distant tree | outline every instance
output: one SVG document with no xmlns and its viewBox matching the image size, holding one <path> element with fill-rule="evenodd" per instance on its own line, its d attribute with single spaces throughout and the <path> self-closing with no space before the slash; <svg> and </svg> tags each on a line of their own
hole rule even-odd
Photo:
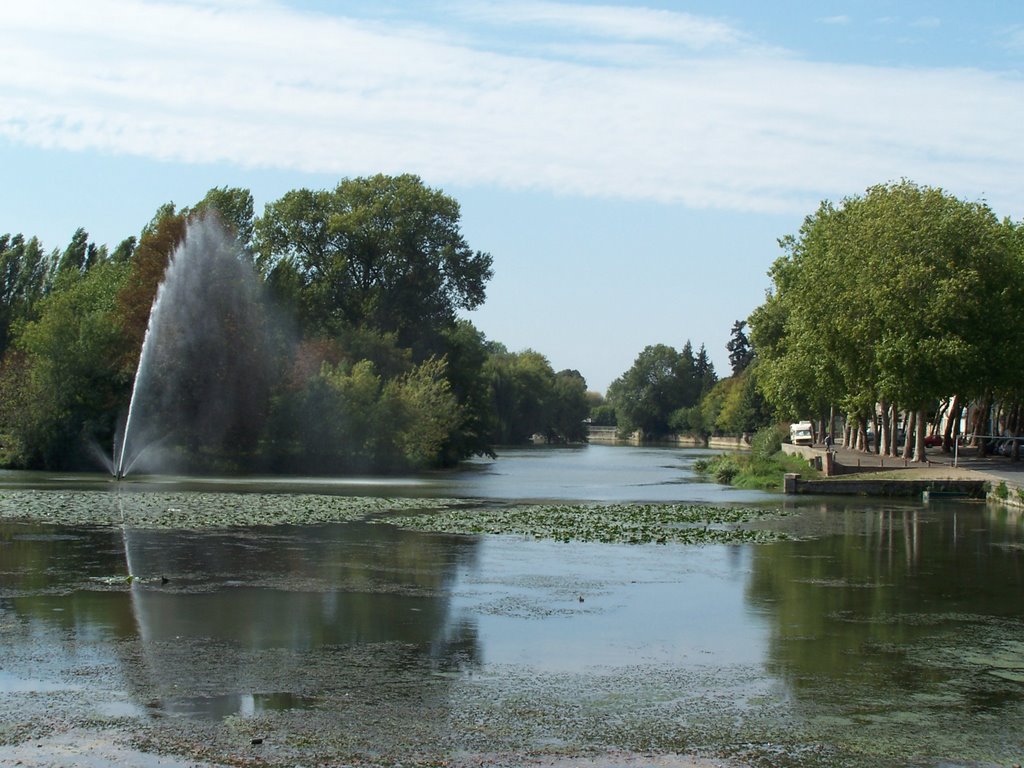
<svg viewBox="0 0 1024 768">
<path fill-rule="evenodd" d="M 585 421 L 590 411 L 590 406 L 587 398 L 586 381 L 579 371 L 566 369 L 555 374 L 553 384 L 551 417 L 547 430 L 547 437 L 550 442 L 565 443 L 583 442 L 586 438 Z"/>
<path fill-rule="evenodd" d="M 138 240 L 135 236 L 131 236 L 121 241 L 110 255 L 111 260 L 117 263 L 129 262 L 134 254 Z"/>
<path fill-rule="evenodd" d="M 461 420 L 456 429 L 452 430 L 442 450 L 441 464 L 450 466 L 467 457 L 474 455 L 493 455 L 490 442 L 489 425 L 491 421 L 491 394 L 484 368 L 489 355 L 485 336 L 468 320 L 460 319 L 444 333 L 443 355 L 447 362 L 446 375 L 453 393 L 458 403 Z"/>
<path fill-rule="evenodd" d="M 702 397 L 712 389 L 718 380 L 714 367 L 708 355 L 704 344 L 701 344 L 700 348 L 694 362 L 694 369 L 695 375 L 700 387 L 700 396 Z"/>
<path fill-rule="evenodd" d="M 640 430 L 647 435 L 657 436 L 666 434 L 672 430 L 669 421 L 671 414 L 681 408 L 695 404 L 699 398 L 700 385 L 695 365 L 691 366 L 692 356 L 685 353 L 690 347 L 688 342 L 682 355 L 670 346 L 660 344 L 646 347 L 638 356 L 630 369 L 612 383 L 608 391 L 608 400 L 614 406 L 620 430 L 626 432 Z"/>
<path fill-rule="evenodd" d="M 598 392 L 592 391 L 588 391 L 586 395 L 589 406 L 589 415 L 590 423 L 595 426 L 615 426 L 616 422 L 614 407 L 609 403 L 603 395 Z"/>
<path fill-rule="evenodd" d="M 597 426 L 617 426 L 617 419 L 614 406 L 606 402 L 591 408 L 590 419 L 592 425 Z"/>
<path fill-rule="evenodd" d="M 730 339 L 726 346 L 729 354 L 729 360 L 733 377 L 741 374 L 749 365 L 753 358 L 753 350 L 744 329 L 748 323 L 743 320 L 737 320 L 733 325 L 730 335 Z"/>
<path fill-rule="evenodd" d="M 88 234 L 85 229 L 80 227 L 73 234 L 70 242 L 63 252 L 57 265 L 57 273 L 61 275 L 71 272 L 80 274 L 87 270 L 89 250 Z"/>
<path fill-rule="evenodd" d="M 404 376 L 392 380 L 385 386 L 382 398 L 388 405 L 392 430 L 387 434 L 394 447 L 395 460 L 388 463 L 402 467 L 420 468 L 440 465 L 444 459 L 444 449 L 454 431 L 463 424 L 461 409 L 446 374 L 447 362 L 443 359 L 431 358 Z"/>
<path fill-rule="evenodd" d="M 539 353 L 530 349 L 515 353 L 508 352 L 501 344 L 492 344 L 491 352 L 484 367 L 484 373 L 489 382 L 492 402 L 491 438 L 493 443 L 501 445 L 517 444 L 528 441 L 533 435 L 546 435 L 551 419 L 555 374 L 547 359 Z"/>
<path fill-rule="evenodd" d="M 129 261 L 129 272 L 118 294 L 116 315 L 124 335 L 120 362 L 121 373 L 130 376 L 134 376 L 149 320 L 152 305 L 170 259 L 175 250 L 184 240 L 187 220 L 184 215 L 176 212 L 173 205 L 168 204 L 160 208 L 154 218 L 145 228 Z"/>
</svg>

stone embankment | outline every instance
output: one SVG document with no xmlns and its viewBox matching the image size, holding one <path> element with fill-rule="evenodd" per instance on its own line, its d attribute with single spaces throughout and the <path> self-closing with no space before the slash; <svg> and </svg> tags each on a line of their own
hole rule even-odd
<svg viewBox="0 0 1024 768">
<path fill-rule="evenodd" d="M 689 435 L 679 435 L 675 434 L 667 435 L 655 441 L 644 440 L 640 432 L 634 432 L 625 437 L 620 437 L 615 427 L 609 426 L 596 426 L 590 425 L 588 429 L 588 442 L 593 444 L 610 445 L 665 445 L 686 448 L 710 448 L 724 450 L 749 450 L 749 444 L 743 437 L 710 437 L 706 445 L 700 438 Z"/>
<path fill-rule="evenodd" d="M 839 447 L 831 451 L 819 446 L 796 446 L 785 444 L 782 449 L 789 454 L 805 457 L 809 465 L 824 475 L 822 479 L 806 479 L 796 475 L 787 475 L 785 485 L 786 493 L 888 496 L 904 497 L 945 495 L 975 498 L 991 498 L 1007 504 L 1024 506 L 1024 465 L 1001 457 L 979 457 L 970 448 L 952 457 L 939 451 L 930 452 L 926 462 L 913 462 L 907 459 L 860 452 Z"/>
</svg>

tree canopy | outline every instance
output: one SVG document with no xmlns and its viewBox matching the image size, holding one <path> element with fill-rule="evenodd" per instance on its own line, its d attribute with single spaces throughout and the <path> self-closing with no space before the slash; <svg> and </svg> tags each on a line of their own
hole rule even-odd
<svg viewBox="0 0 1024 768">
<path fill-rule="evenodd" d="M 677 352 L 673 347 L 662 344 L 648 346 L 640 352 L 632 367 L 612 383 L 608 391 L 608 399 L 614 408 L 620 431 L 629 432 L 638 430 L 649 436 L 662 436 L 674 430 L 673 415 L 679 410 L 695 407 L 703 395 L 713 387 L 717 379 L 704 345 L 695 356 L 688 340 L 682 350 Z"/>
<path fill-rule="evenodd" d="M 519 442 L 539 436 L 554 443 L 585 440 L 586 384 L 578 371 L 554 372 L 546 358 L 531 349 L 511 354 L 458 315 L 481 305 L 492 270 L 491 255 L 470 249 L 461 232 L 459 203 L 411 175 L 343 179 L 333 190 L 291 190 L 256 216 L 249 189 L 216 187 L 192 207 L 163 204 L 137 236 L 128 236 L 111 252 L 79 228 L 65 247 L 46 252 L 35 237 L 0 235 L 0 465 L 42 468 L 88 468 L 95 453 L 109 454 L 124 421 L 155 297 L 178 253 L 198 248 L 190 281 L 165 294 L 171 304 L 190 307 L 180 327 L 163 340 L 139 385 L 155 393 L 143 417 L 161 437 L 160 466 L 179 469 L 317 472 L 396 471 L 452 464 L 473 454 L 490 454 L 495 442 Z M 216 328 L 216 339 L 206 337 L 203 328 Z M 198 226 L 222 228 L 225 237 Z"/>
<path fill-rule="evenodd" d="M 993 388 L 1013 386 L 1022 379 L 1018 351 L 1024 329 L 1015 320 L 1024 310 L 1024 274 L 1018 228 L 997 218 L 985 204 L 961 201 L 940 189 L 902 182 L 875 186 L 836 205 L 826 201 L 805 220 L 798 234 L 779 241 L 785 252 L 771 268 L 772 289 L 765 302 L 752 313 L 750 321 L 762 392 L 782 413 L 794 417 L 822 413 L 832 404 L 859 418 L 875 413 L 877 403 L 921 413 L 939 398 L 955 394 L 975 397 Z M 918 455 L 923 454 L 923 434 L 918 434 Z"/>
<path fill-rule="evenodd" d="M 395 333 L 398 345 L 435 347 L 439 332 L 455 323 L 457 309 L 473 310 L 484 301 L 486 283 L 492 275 L 492 257 L 487 253 L 470 250 L 459 229 L 460 206 L 454 199 L 425 185 L 414 175 L 378 176 L 345 180 L 330 191 L 296 190 L 269 204 L 256 226 L 256 246 L 259 266 L 271 284 L 295 293 L 303 326 L 333 332 L 346 328 L 368 327 L 383 333 Z"/>
</svg>

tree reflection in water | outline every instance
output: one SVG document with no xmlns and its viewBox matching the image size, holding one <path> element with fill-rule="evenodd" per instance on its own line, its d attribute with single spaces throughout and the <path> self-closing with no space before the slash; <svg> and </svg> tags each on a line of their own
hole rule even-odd
<svg viewBox="0 0 1024 768">
<path fill-rule="evenodd" d="M 430 670 L 471 668 L 478 656 L 474 622 L 451 614 L 449 589 L 456 569 L 475 560 L 476 541 L 468 538 L 413 535 L 385 525 L 338 524 L 209 532 L 129 530 L 124 541 L 134 565 L 134 582 L 126 588 L 125 557 L 118 531 L 99 529 L 55 532 L 49 525 L 5 525 L 5 563 L 16 584 L 8 583 L 8 607 L 18 615 L 50 624 L 55 621 L 68 632 L 106 636 L 111 642 L 136 703 L 151 710 L 214 717 L 311 704 L 324 693 L 370 689 L 369 678 L 384 680 L 430 678 Z"/>
<path fill-rule="evenodd" d="M 747 590 L 748 602 L 770 621 L 766 669 L 786 682 L 796 710 L 831 734 L 842 731 L 844 741 L 904 741 L 911 730 L 924 727 L 940 756 L 944 738 L 951 744 L 970 742 L 979 731 L 992 740 L 992 726 L 1015 730 L 1024 700 L 1024 659 L 1019 637 L 1024 577 L 1021 525 L 1015 513 L 981 504 L 934 503 L 928 506 L 881 506 L 837 511 L 835 505 L 822 509 L 839 534 L 755 547 Z M 976 744 L 982 751 L 998 749 L 998 743 Z M 1009 718 L 1000 726 L 999 713 Z"/>
</svg>

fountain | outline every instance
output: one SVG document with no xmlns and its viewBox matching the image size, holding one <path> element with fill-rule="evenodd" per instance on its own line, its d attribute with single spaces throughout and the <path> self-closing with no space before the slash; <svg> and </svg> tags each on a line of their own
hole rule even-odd
<svg viewBox="0 0 1024 768">
<path fill-rule="evenodd" d="M 254 448 L 265 416 L 272 371 L 268 327 L 260 286 L 252 268 L 236 242 L 213 215 L 189 221 L 184 240 L 171 257 L 151 309 L 120 444 L 115 444 L 112 472 L 118 480 L 134 470 L 167 471 L 192 463 L 205 450 L 209 456 L 238 455 Z"/>
</svg>

